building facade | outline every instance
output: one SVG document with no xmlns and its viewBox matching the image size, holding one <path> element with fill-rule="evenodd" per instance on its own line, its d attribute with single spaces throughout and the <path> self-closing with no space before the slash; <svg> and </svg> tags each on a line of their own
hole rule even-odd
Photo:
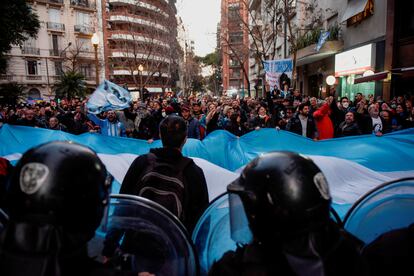
<svg viewBox="0 0 414 276">
<path fill-rule="evenodd" d="M 221 18 L 220 39 L 222 59 L 222 75 L 223 93 L 229 95 L 237 93 L 241 95 L 247 95 L 249 72 L 249 41 L 248 32 L 245 24 L 248 23 L 248 7 L 245 0 L 222 0 L 221 5 Z"/>
<path fill-rule="evenodd" d="M 14 45 L 8 55 L 8 67 L 5 75 L 0 75 L 0 83 L 16 83 L 23 86 L 25 95 L 29 99 L 38 99 L 49 100 L 54 98 L 53 86 L 58 81 L 63 72 L 71 70 L 82 73 L 85 77 L 87 85 L 92 91 L 96 86 L 95 75 L 95 66 L 96 62 L 91 37 L 94 32 L 99 33 L 99 17 L 97 8 L 101 1 L 87 0 L 28 0 L 27 2 L 38 16 L 41 25 L 36 39 L 30 38 L 20 47 Z M 98 57 L 98 69 L 103 63 L 102 44 L 100 43 Z M 101 69 L 101 81 L 103 78 L 103 73 Z"/>
<path fill-rule="evenodd" d="M 381 96 L 386 99 L 404 93 L 413 93 L 410 89 L 414 74 L 412 69 L 414 65 L 413 56 L 413 1 L 379 0 L 355 0 L 351 1 L 307 0 L 305 1 L 288 1 L 291 6 L 289 20 L 295 35 L 289 37 L 289 30 L 286 25 L 284 16 L 277 20 L 280 24 L 276 37 L 273 59 L 294 58 L 291 40 L 296 42 L 297 46 L 296 53 L 296 74 L 293 78 L 297 81 L 292 85 L 301 90 L 303 94 L 313 96 L 322 97 L 326 96 L 327 91 L 335 87 L 337 97 L 346 96 L 353 99 L 357 92 L 367 95 Z M 250 82 L 260 80 L 260 73 L 257 59 L 251 56 L 250 61 Z M 250 0 L 250 10 L 255 14 L 263 14 L 266 9 L 263 5 L 266 1 L 258 0 Z M 329 31 L 329 36 L 320 49 L 316 49 L 321 32 Z M 336 77 L 336 83 L 330 87 L 326 82 L 326 78 L 331 75 Z M 259 23 L 265 25 L 269 23 L 264 15 Z"/>
<path fill-rule="evenodd" d="M 130 91 L 139 91 L 144 86 L 151 92 L 162 92 L 174 86 L 178 76 L 178 63 L 175 58 L 179 53 L 179 45 L 177 41 L 177 26 L 175 0 L 145 0 L 141 1 L 129 0 L 104 0 L 105 9 L 103 16 L 105 51 L 106 77 L 118 84 L 128 86 Z"/>
</svg>

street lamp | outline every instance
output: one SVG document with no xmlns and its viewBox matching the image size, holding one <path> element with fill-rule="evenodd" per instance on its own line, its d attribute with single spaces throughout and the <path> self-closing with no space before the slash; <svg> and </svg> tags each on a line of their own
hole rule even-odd
<svg viewBox="0 0 414 276">
<path fill-rule="evenodd" d="M 144 68 L 142 64 L 141 63 L 138 67 L 138 69 L 140 77 L 140 98 L 142 102 L 144 102 L 143 95 L 144 97 L 143 92 L 144 94 L 143 88 L 142 75 Z"/>
<path fill-rule="evenodd" d="M 96 86 L 100 85 L 99 84 L 99 72 L 98 55 L 98 51 L 99 37 L 97 33 L 94 33 L 91 39 L 91 41 L 94 47 L 95 57 L 95 64 L 96 82 Z"/>
</svg>

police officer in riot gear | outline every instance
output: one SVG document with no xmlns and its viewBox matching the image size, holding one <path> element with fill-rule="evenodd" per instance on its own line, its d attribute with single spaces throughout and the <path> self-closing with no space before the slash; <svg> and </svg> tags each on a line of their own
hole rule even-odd
<svg viewBox="0 0 414 276">
<path fill-rule="evenodd" d="M 236 220 L 241 217 L 240 212 L 245 213 L 245 220 L 253 235 L 253 240 L 248 244 L 242 247 L 238 247 L 235 252 L 227 252 L 218 262 L 214 263 L 209 273 L 211 275 L 343 275 L 366 275 L 367 271 L 365 263 L 360 254 L 361 242 L 350 234 L 346 232 L 330 219 L 330 206 L 331 200 L 326 179 L 321 171 L 310 159 L 291 152 L 275 152 L 258 157 L 246 166 L 240 177 L 228 186 L 232 237 L 237 235 L 243 225 Z"/>
<path fill-rule="evenodd" d="M 115 275 L 100 264 L 89 258 L 87 252 L 87 242 L 92 238 L 104 215 L 111 183 L 111 179 L 104 165 L 92 150 L 83 146 L 68 142 L 51 142 L 36 147 L 26 152 L 19 161 L 11 177 L 6 196 L 6 202 L 10 220 L 1 235 L 0 242 L 0 275 L 54 275 Z"/>
</svg>

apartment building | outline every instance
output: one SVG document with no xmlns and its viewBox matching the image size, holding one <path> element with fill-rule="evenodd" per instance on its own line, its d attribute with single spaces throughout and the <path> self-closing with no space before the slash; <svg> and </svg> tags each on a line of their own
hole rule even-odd
<svg viewBox="0 0 414 276">
<path fill-rule="evenodd" d="M 245 0 L 222 0 L 221 5 L 221 15 L 220 30 L 221 34 L 220 39 L 222 59 L 222 67 L 223 93 L 229 95 L 237 93 L 242 96 L 247 95 L 248 93 L 249 57 L 249 41 L 247 29 L 245 24 L 248 22 L 248 7 Z"/>
<path fill-rule="evenodd" d="M 175 0 L 144 0 L 140 1 L 130 0 L 105 0 L 105 10 L 103 14 L 104 29 L 105 51 L 106 77 L 114 82 L 128 87 L 130 91 L 139 91 L 144 85 L 150 92 L 160 93 L 171 89 L 175 84 L 178 68 L 176 58 L 180 49 L 177 40 L 177 26 Z"/>
<path fill-rule="evenodd" d="M 96 87 L 95 74 L 95 59 L 94 50 L 91 40 L 92 34 L 99 31 L 98 9 L 100 4 L 100 0 L 28 0 L 27 2 L 38 16 L 41 23 L 37 38 L 30 38 L 21 46 L 13 46 L 11 51 L 7 54 L 8 58 L 7 74 L 0 75 L 0 84 L 12 82 L 18 83 L 24 87 L 25 96 L 29 99 L 38 99 L 49 100 L 54 98 L 53 86 L 59 79 L 62 73 L 67 70 L 76 70 L 85 76 L 87 85 L 91 91 Z M 99 46 L 98 64 L 102 64 L 103 48 L 101 42 Z M 100 80 L 104 79 L 102 73 Z"/>
<path fill-rule="evenodd" d="M 296 72 L 295 76 L 296 83 L 292 84 L 306 95 L 321 97 L 326 96 L 329 89 L 335 87 L 338 97 L 346 96 L 352 99 L 358 93 L 362 93 L 367 96 L 371 94 L 388 99 L 393 96 L 405 93 L 414 93 L 412 85 L 414 77 L 413 44 L 413 19 L 412 14 L 414 7 L 413 1 L 377 0 L 364 0 L 342 1 L 319 0 L 289 1 L 290 9 L 289 19 L 294 36 L 292 37 L 285 16 L 266 18 L 269 10 L 268 1 L 262 0 L 249 0 L 250 13 L 261 20 L 250 21 L 252 28 L 256 25 L 266 26 L 275 22 L 280 25 L 275 36 L 267 42 L 275 45 L 275 49 L 270 47 L 272 55 L 267 55 L 268 59 L 294 58 L 296 52 Z M 258 83 L 261 89 L 261 80 L 263 73 L 252 51 L 250 51 L 250 83 Z M 329 31 L 330 35 L 320 49 L 316 48 L 321 31 Z M 330 87 L 326 82 L 327 76 L 334 76 L 337 81 Z M 296 50 L 292 49 L 291 40 L 296 42 Z"/>
</svg>

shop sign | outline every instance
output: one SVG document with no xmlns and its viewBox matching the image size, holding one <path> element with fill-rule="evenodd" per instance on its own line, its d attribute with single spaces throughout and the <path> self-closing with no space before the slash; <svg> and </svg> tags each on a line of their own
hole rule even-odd
<svg viewBox="0 0 414 276">
<path fill-rule="evenodd" d="M 361 74 L 368 70 L 374 70 L 375 64 L 375 44 L 369 44 L 364 46 L 353 49 L 336 55 L 335 58 L 335 75 L 336 77 L 340 76 L 344 76 L 354 74 Z"/>
</svg>

